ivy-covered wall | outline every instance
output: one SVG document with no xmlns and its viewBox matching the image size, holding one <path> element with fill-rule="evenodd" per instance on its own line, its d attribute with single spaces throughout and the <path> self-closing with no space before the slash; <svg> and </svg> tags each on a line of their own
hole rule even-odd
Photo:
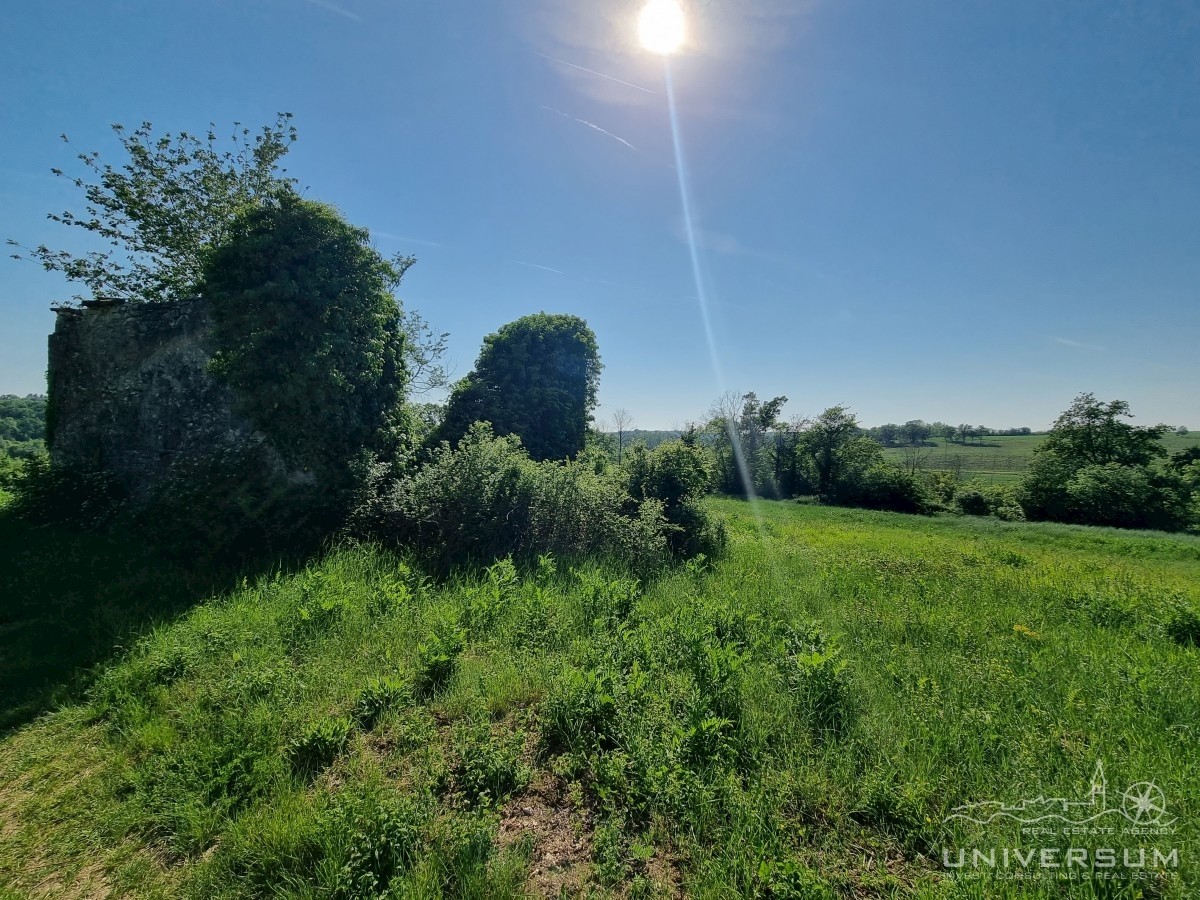
<svg viewBox="0 0 1200 900">
<path fill-rule="evenodd" d="M 54 333 L 49 337 L 49 396 L 47 441 L 54 464 L 97 467 L 110 472 L 133 496 L 140 496 L 179 457 L 202 457 L 215 451 L 240 448 L 261 439 L 248 422 L 232 413 L 230 389 L 207 373 L 212 325 L 205 300 L 197 298 L 169 303 L 136 303 L 80 309 L 58 309 Z"/>
</svg>

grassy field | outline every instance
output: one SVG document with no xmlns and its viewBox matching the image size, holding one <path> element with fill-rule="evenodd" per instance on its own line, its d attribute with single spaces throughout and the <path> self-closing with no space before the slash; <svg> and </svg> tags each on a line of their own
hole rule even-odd
<svg viewBox="0 0 1200 900">
<path fill-rule="evenodd" d="M 249 577 L 154 629 L 77 685 L 64 707 L 10 733 L 0 744 L 0 881 L 11 896 L 266 897 L 611 896 L 782 897 L 1189 897 L 1200 889 L 1194 853 L 1200 818 L 1200 620 L 1200 538 L 944 516 L 930 519 L 792 504 L 714 501 L 731 525 L 731 553 L 713 566 L 690 565 L 645 586 L 599 568 L 543 565 L 523 574 L 502 563 L 477 576 L 432 583 L 389 552 L 341 547 L 298 569 Z M 1065 836 L 1025 833 L 1012 823 L 981 825 L 946 817 L 964 803 L 1085 795 L 1098 760 L 1107 771 L 1107 807 L 1122 807 L 1126 785 L 1153 781 L 1166 800 L 1170 833 Z M 943 864 L 962 849 L 1148 848 L 1147 865 L 1116 881 L 961 877 Z M 16 613 L 5 627 L 7 674 L 43 683 L 69 674 L 38 669 Z M 123 580 L 140 577 L 134 553 L 101 584 L 72 583 L 81 610 L 91 589 L 111 608 Z M 204 592 L 198 582 L 171 594 L 172 607 Z M 104 656 L 94 645 L 79 660 Z"/>
<path fill-rule="evenodd" d="M 1045 435 L 1001 436 L 984 438 L 980 443 L 971 442 L 964 444 L 952 443 L 940 438 L 931 439 L 922 448 L 885 448 L 884 457 L 890 462 L 901 464 L 916 453 L 926 469 L 955 471 L 965 479 L 976 479 L 993 482 L 1015 482 L 1028 468 L 1034 449 L 1044 440 Z M 1200 443 L 1200 434 L 1194 433 L 1184 437 L 1171 433 L 1163 436 L 1162 443 L 1170 454 Z"/>
</svg>

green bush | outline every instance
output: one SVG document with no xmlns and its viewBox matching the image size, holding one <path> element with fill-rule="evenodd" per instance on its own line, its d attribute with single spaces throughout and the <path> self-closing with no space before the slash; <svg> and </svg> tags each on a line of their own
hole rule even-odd
<svg viewBox="0 0 1200 900">
<path fill-rule="evenodd" d="M 1006 521 L 1023 521 L 1025 516 L 1020 504 L 1017 491 L 1009 485 L 990 484 L 974 481 L 960 487 L 955 493 L 953 499 L 953 509 L 965 515 L 982 516 L 991 515 Z"/>
<path fill-rule="evenodd" d="M 124 509 L 126 497 L 116 480 L 106 472 L 88 467 L 52 465 L 48 457 L 41 455 L 26 461 L 19 476 L 10 481 L 8 489 L 13 493 L 12 511 L 19 517 L 34 524 L 63 524 L 94 529 L 109 523 Z"/>
<path fill-rule="evenodd" d="M 1146 466 L 1109 464 L 1084 466 L 1065 485 L 1069 514 L 1073 520 L 1086 524 L 1133 528 L 1176 530 L 1186 527 L 1188 515 L 1187 504 L 1189 497 L 1178 483 L 1177 477 L 1157 472 Z"/>
<path fill-rule="evenodd" d="M 427 464 L 406 477 L 380 483 L 355 516 L 356 526 L 370 535 L 422 550 L 432 565 L 443 570 L 468 562 L 488 563 L 506 557 L 531 564 L 542 554 L 565 560 L 594 555 L 622 563 L 639 572 L 651 571 L 666 561 L 672 527 L 665 519 L 663 502 L 655 499 L 635 500 L 617 475 L 596 474 L 594 468 L 580 462 L 533 462 L 514 436 L 494 437 L 485 423 L 478 423 L 453 450 L 445 443 L 435 450 Z"/>
<path fill-rule="evenodd" d="M 336 757 L 345 747 L 354 726 L 352 721 L 343 717 L 332 717 L 320 720 L 290 742 L 287 749 L 287 755 L 294 771 L 305 777 L 311 777 L 330 765 Z"/>
<path fill-rule="evenodd" d="M 953 502 L 958 511 L 966 515 L 985 516 L 992 514 L 992 505 L 986 495 L 976 486 L 967 486 L 955 492 Z"/>
<path fill-rule="evenodd" d="M 389 710 L 406 706 L 413 702 L 413 688 L 406 682 L 396 677 L 384 677 L 371 680 L 357 698 L 352 714 L 356 722 L 364 729 L 371 729 L 382 715 Z"/>
<path fill-rule="evenodd" d="M 702 498 L 712 485 L 713 477 L 712 456 L 703 447 L 678 441 L 668 441 L 648 452 L 642 445 L 633 447 L 629 455 L 629 492 L 639 501 L 656 500 L 662 502 L 664 517 L 671 527 L 667 537 L 672 552 L 683 559 L 700 556 L 715 557 L 725 549 L 727 537 L 723 523 L 714 519 L 701 503 Z"/>
<path fill-rule="evenodd" d="M 491 805 L 501 802 L 511 794 L 524 787 L 530 776 L 529 768 L 522 760 L 522 746 L 524 735 L 519 731 L 500 735 L 494 734 L 486 718 L 481 720 L 459 723 L 453 729 L 451 739 L 452 762 L 449 772 L 453 789 L 473 805 Z"/>
<path fill-rule="evenodd" d="M 424 829 L 430 817 L 430 810 L 420 799 L 385 793 L 380 789 L 362 788 L 341 793 L 330 815 L 327 830 L 330 838 L 329 857 L 342 863 L 334 878 L 333 898 L 383 897 L 393 880 L 401 877 L 413 867 L 427 850 Z"/>
<path fill-rule="evenodd" d="M 885 463 L 876 463 L 851 480 L 835 485 L 834 500 L 837 505 L 910 513 L 929 513 L 935 508 L 936 502 L 919 478 L 893 465 Z"/>
<path fill-rule="evenodd" d="M 288 195 L 249 209 L 232 223 L 228 239 L 212 253 L 205 266 L 203 290 L 210 303 L 216 348 L 210 365 L 213 372 L 233 388 L 237 409 L 267 435 L 290 467 L 311 469 L 317 477 L 337 477 L 361 448 L 377 444 L 401 404 L 406 381 L 400 308 L 391 292 L 399 283 L 407 261 L 389 262 L 371 247 L 368 231 L 351 226 L 330 206 Z"/>
<path fill-rule="evenodd" d="M 815 625 L 788 627 L 783 636 L 783 652 L 778 663 L 787 692 L 795 699 L 799 715 L 817 735 L 835 735 L 843 732 L 851 717 L 850 693 L 845 661 L 838 646 Z"/>
</svg>

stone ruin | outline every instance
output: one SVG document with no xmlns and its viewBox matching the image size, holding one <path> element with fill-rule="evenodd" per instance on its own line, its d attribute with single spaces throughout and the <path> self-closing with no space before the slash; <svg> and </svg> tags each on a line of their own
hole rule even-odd
<svg viewBox="0 0 1200 900">
<path fill-rule="evenodd" d="M 108 300 L 85 301 L 83 308 L 56 307 L 56 326 L 49 340 L 47 442 L 54 465 L 96 467 L 111 473 L 129 494 L 140 497 L 177 459 L 203 456 L 222 448 L 237 449 L 262 439 L 248 421 L 234 414 L 231 391 L 207 372 L 212 324 L 204 299 L 197 297 L 173 302 L 130 303 Z"/>
</svg>

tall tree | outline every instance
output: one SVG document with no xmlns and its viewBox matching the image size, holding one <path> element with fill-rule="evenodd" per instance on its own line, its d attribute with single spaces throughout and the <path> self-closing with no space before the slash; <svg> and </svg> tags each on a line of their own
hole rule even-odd
<svg viewBox="0 0 1200 900">
<path fill-rule="evenodd" d="M 861 435 L 856 417 L 848 408 L 839 405 L 827 409 L 810 423 L 804 434 L 799 450 L 808 469 L 819 497 L 826 502 L 836 500 L 839 491 L 855 476 L 880 459 L 882 451 L 874 439 Z"/>
<path fill-rule="evenodd" d="M 575 315 L 539 313 L 518 319 L 486 337 L 473 371 L 455 385 L 448 403 L 445 419 L 434 438 L 456 444 L 476 421 L 490 422 L 496 435 L 518 435 L 533 459 L 561 459 L 577 455 L 583 448 L 595 405 L 601 367 L 596 337 L 585 321 Z"/>
<path fill-rule="evenodd" d="M 99 152 L 78 153 L 85 175 L 73 176 L 56 167 L 50 171 L 83 191 L 83 212 L 49 213 L 50 220 L 94 234 L 102 248 L 81 254 L 40 245 L 30 249 L 11 239 L 7 243 L 21 250 L 13 258 L 37 261 L 47 270 L 60 272 L 72 281 L 82 282 L 95 297 L 114 297 L 147 302 L 173 300 L 197 290 L 206 252 L 221 244 L 229 234 L 234 219 L 241 210 L 294 191 L 295 180 L 285 176 L 278 164 L 297 137 L 289 113 L 280 113 L 275 122 L 256 133 L 236 122 L 229 146 L 225 149 L 212 124 L 203 137 L 186 132 L 156 136 L 149 121 L 130 131 L 122 125 L 112 126 L 129 160 L 119 167 L 101 163 Z"/>
<path fill-rule="evenodd" d="M 1160 440 L 1167 430 L 1167 425 L 1135 426 L 1121 420 L 1132 417 L 1127 401 L 1116 400 L 1105 403 L 1096 399 L 1092 392 L 1077 395 L 1069 408 L 1059 416 L 1049 434 L 1035 452 L 1056 457 L 1071 466 L 1115 464 L 1122 465 L 1145 465 L 1167 454 Z"/>
<path fill-rule="evenodd" d="M 788 399 L 782 395 L 767 401 L 759 401 L 755 391 L 740 395 L 735 392 L 727 392 L 715 401 L 709 412 L 706 429 L 710 436 L 718 467 L 717 471 L 718 489 L 725 492 L 745 494 L 751 491 L 759 491 L 771 481 L 772 469 L 771 460 L 767 458 L 766 435 L 776 427 L 780 411 Z"/>
</svg>

